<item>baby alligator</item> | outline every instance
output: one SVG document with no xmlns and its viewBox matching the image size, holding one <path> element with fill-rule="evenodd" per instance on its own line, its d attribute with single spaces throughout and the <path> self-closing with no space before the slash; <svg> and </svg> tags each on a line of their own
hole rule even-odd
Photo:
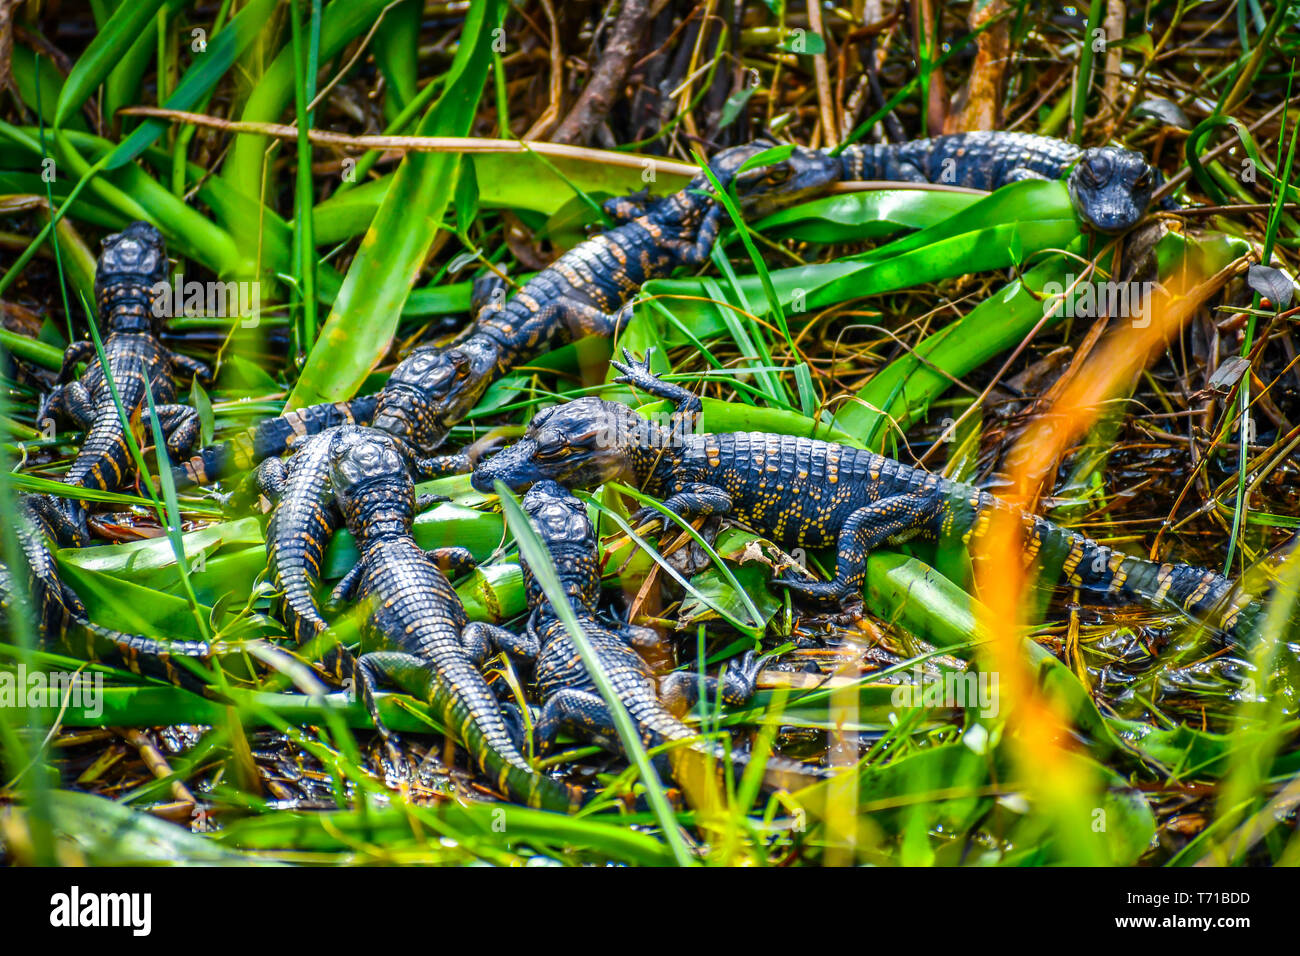
<svg viewBox="0 0 1300 956">
<path fill-rule="evenodd" d="M 444 728 L 462 743 L 500 790 L 527 804 L 557 811 L 573 811 L 588 799 L 588 791 L 536 773 L 519 751 L 495 697 L 478 669 L 479 663 L 461 638 L 468 621 L 464 609 L 440 565 L 462 571 L 473 567 L 473 559 L 464 548 L 445 548 L 426 554 L 410 536 L 415 508 L 414 490 L 402 451 L 394 440 L 382 432 L 368 431 L 353 440 L 331 443 L 331 480 L 342 513 L 362 555 L 334 592 L 336 600 L 360 599 L 364 608 L 363 653 L 355 662 L 356 688 L 386 739 L 393 741 L 379 719 L 375 701 L 376 682 L 382 677 L 427 701 Z"/>
<path fill-rule="evenodd" d="M 1130 230 L 1145 214 L 1154 191 L 1164 179 L 1138 152 L 1111 146 L 1082 149 L 1059 139 L 1016 132 L 973 132 L 891 144 L 851 145 L 839 153 L 843 179 L 941 183 L 990 190 L 1023 179 L 1066 179 L 1073 204 L 1080 216 L 1099 232 L 1114 233 Z M 1164 208 L 1177 208 L 1168 199 Z"/>
<path fill-rule="evenodd" d="M 188 455 L 200 430 L 196 410 L 177 403 L 173 376 L 182 371 L 206 380 L 210 375 L 204 364 L 166 349 L 160 341 L 161 321 L 154 307 L 155 285 L 166 282 L 167 264 L 163 239 L 154 226 L 136 221 L 120 233 L 105 238 L 94 281 L 99 316 L 110 332 L 102 345 L 106 367 L 101 365 L 92 343 L 84 340 L 72 344 L 65 353 L 58 385 L 46 399 L 38 420 L 62 416 L 88 432 L 85 442 L 62 480 L 72 487 L 116 492 L 128 486 L 134 467 L 128 442 L 113 394 L 114 387 L 124 415 L 139 438 L 141 421 L 148 413 L 146 389 L 151 391 L 168 452 L 174 459 Z M 37 503 L 62 541 L 83 545 L 90 539 L 83 506 L 74 499 L 40 498 Z M 77 363 L 88 360 L 88 368 L 80 380 L 66 381 Z"/>
<path fill-rule="evenodd" d="M 836 547 L 837 566 L 834 581 L 822 583 L 787 576 L 776 582 L 819 603 L 842 602 L 862 591 L 868 554 L 879 546 L 918 537 L 966 542 L 986 531 L 992 511 L 1009 507 L 987 493 L 864 450 L 807 438 L 763 433 L 694 433 L 703 404 L 687 390 L 659 380 L 649 371 L 649 360 L 637 363 L 625 352 L 627 364 L 613 363 L 623 374 L 617 379 L 677 405 L 668 427 L 656 424 L 623 405 L 588 396 L 538 412 L 520 441 L 479 465 L 471 480 L 477 490 L 490 492 L 498 479 L 514 490 L 548 478 L 570 487 L 592 488 L 610 480 L 626 481 L 661 499 L 669 510 L 686 519 L 713 514 L 729 515 L 784 546 Z M 1222 609 L 1222 629 L 1233 633 L 1241 607 L 1227 600 L 1232 582 L 1217 573 L 1183 564 L 1160 564 L 1118 552 L 1036 516 L 1024 514 L 1027 559 L 1038 559 L 1048 574 L 1054 569 L 1075 588 L 1162 605 L 1169 601 L 1197 617 Z M 636 518 L 658 520 L 659 513 L 645 508 Z"/>
<path fill-rule="evenodd" d="M 425 476 L 469 468 L 463 456 L 431 457 L 449 432 L 479 401 L 489 385 L 517 365 L 563 343 L 588 335 L 610 336 L 628 316 L 624 306 L 646 280 L 670 275 L 677 267 L 698 265 L 709 257 L 725 216 L 724 206 L 709 194 L 708 178 L 701 173 L 682 191 L 649 203 L 638 197 L 612 198 L 604 208 L 620 225 L 579 244 L 522 286 L 514 297 L 502 305 L 503 279 L 476 283 L 473 324 L 448 346 L 427 345 L 416 349 L 396 368 L 373 410 L 373 424 L 409 444 L 418 473 Z M 840 162 L 819 151 L 798 148 L 784 161 L 740 172 L 745 161 L 774 145 L 758 141 L 720 152 L 709 165 L 723 188 L 734 182 L 743 208 L 752 215 L 826 191 L 840 175 Z M 294 428 L 264 423 L 243 445 L 263 456 L 278 453 L 278 437 L 310 427 L 323 428 L 343 414 L 336 405 L 297 411 Z M 250 463 L 249 452 L 238 454 L 215 446 L 175 471 L 179 488 L 221 477 L 223 467 Z M 363 412 L 352 406 L 350 419 L 363 422 Z"/>
<path fill-rule="evenodd" d="M 61 645 L 75 655 L 81 649 L 84 658 L 126 668 L 135 673 L 157 677 L 201 692 L 208 685 L 188 669 L 174 665 L 173 659 L 207 660 L 211 654 L 210 645 L 196 641 L 162 641 L 106 628 L 91 621 L 79 596 L 59 577 L 56 563 L 50 548 L 51 528 L 40 512 L 25 501 L 17 510 L 16 534 L 27 567 L 26 592 L 30 611 L 38 629 L 37 638 L 46 644 Z M 15 574 L 21 571 L 0 565 L 0 606 L 8 616 L 14 614 Z M 72 640 L 74 631 L 84 636 L 85 643 L 79 650 Z"/>
<path fill-rule="evenodd" d="M 728 751 L 719 744 L 706 742 L 676 715 L 696 704 L 702 687 L 697 675 L 676 671 L 659 679 L 634 646 L 647 641 L 637 626 L 610 626 L 596 616 L 600 579 L 596 535 L 583 503 L 554 481 L 535 482 L 523 500 L 523 508 L 546 545 L 578 621 L 602 668 L 638 729 L 644 746 L 652 749 L 668 742 L 683 743 L 690 752 L 725 764 Z M 534 732 L 540 754 L 550 750 L 560 730 L 576 731 L 610 749 L 618 748 L 617 730 L 609 711 L 556 610 L 546 598 L 529 565 L 524 563 L 525 584 L 532 614 L 526 634 L 518 635 L 492 625 L 479 625 L 480 630 L 499 650 L 534 663 L 535 682 L 544 707 Z M 705 678 L 704 691 L 734 706 L 743 706 L 753 696 L 755 679 L 761 667 L 751 650 L 737 668 L 728 667 L 723 679 Z M 774 756 L 765 763 L 765 779 L 774 787 L 807 782 L 810 776 L 828 776 L 827 770 Z M 749 755 L 738 751 L 731 756 L 741 765 L 749 761 Z M 680 751 L 672 750 L 669 758 L 680 757 Z M 682 766 L 675 758 L 669 765 Z"/>
<path fill-rule="evenodd" d="M 325 551 L 340 521 L 330 482 L 331 450 L 356 440 L 365 432 L 361 426 L 343 425 L 310 437 L 287 463 L 276 457 L 267 459 L 257 471 L 257 484 L 274 506 L 266 528 L 267 570 L 280 599 L 280 615 L 290 635 L 301 647 L 319 636 L 328 627 L 316 598 Z M 321 662 L 326 672 L 341 679 L 351 674 L 350 655 L 338 645 L 326 652 Z"/>
</svg>

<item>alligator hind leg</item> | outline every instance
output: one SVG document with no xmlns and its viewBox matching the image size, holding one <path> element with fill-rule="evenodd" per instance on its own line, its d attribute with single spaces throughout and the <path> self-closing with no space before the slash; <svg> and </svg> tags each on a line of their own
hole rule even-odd
<svg viewBox="0 0 1300 956">
<path fill-rule="evenodd" d="M 533 731 L 538 754 L 545 754 L 552 750 L 559 733 L 566 731 L 581 738 L 593 740 L 601 746 L 612 749 L 617 746 L 618 736 L 614 721 L 604 700 L 598 694 L 566 687 L 548 698 Z"/>
<path fill-rule="evenodd" d="M 512 701 L 502 703 L 502 718 L 512 742 L 515 747 L 521 754 L 529 753 L 528 721 L 521 706 Z"/>
<path fill-rule="evenodd" d="M 71 421 L 84 430 L 88 430 L 93 424 L 95 418 L 93 405 L 88 391 L 79 380 L 56 386 L 47 396 L 38 411 L 36 419 L 38 425 L 48 420 L 56 421 L 61 418 Z"/>
<path fill-rule="evenodd" d="M 166 450 L 173 460 L 184 459 L 189 457 L 199 437 L 201 421 L 196 410 L 190 406 L 182 404 L 165 404 L 156 406 L 158 424 L 165 437 Z"/>
<path fill-rule="evenodd" d="M 502 627 L 485 622 L 471 622 L 461 631 L 461 642 L 477 667 L 481 666 L 494 651 L 503 652 L 512 659 L 525 662 L 533 662 L 541 650 L 536 638 L 526 633 L 518 635 Z"/>
<path fill-rule="evenodd" d="M 785 576 L 775 578 L 773 583 L 783 586 L 815 603 L 836 603 L 859 593 L 865 580 L 867 558 L 872 551 L 894 538 L 930 527 L 942 510 L 944 499 L 936 492 L 930 494 L 916 493 L 890 496 L 854 511 L 844 523 L 837 540 L 837 567 L 834 580 L 830 582 L 816 582 Z"/>
<path fill-rule="evenodd" d="M 706 698 L 721 701 L 730 706 L 743 706 L 751 700 L 755 692 L 755 683 L 766 662 L 758 660 L 753 650 L 744 654 L 738 664 L 728 663 L 721 678 L 705 677 L 702 683 L 697 673 L 678 671 L 667 675 L 659 681 L 660 696 L 667 708 L 679 716 L 687 712 L 699 702 L 702 691 Z"/>
<path fill-rule="evenodd" d="M 356 658 L 353 672 L 355 689 L 382 738 L 390 761 L 401 776 L 406 776 L 406 760 L 400 746 L 400 738 L 383 723 L 377 703 L 378 683 L 383 679 L 425 701 L 430 699 L 434 678 L 426 663 L 414 655 L 390 651 L 374 651 Z"/>
</svg>

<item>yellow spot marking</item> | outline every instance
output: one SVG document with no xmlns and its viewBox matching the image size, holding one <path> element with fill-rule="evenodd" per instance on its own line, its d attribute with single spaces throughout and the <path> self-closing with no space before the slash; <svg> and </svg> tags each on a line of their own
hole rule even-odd
<svg viewBox="0 0 1300 956">
<path fill-rule="evenodd" d="M 1163 563 L 1157 573 L 1157 581 L 1159 585 L 1153 600 L 1158 603 L 1164 600 L 1172 584 L 1172 576 L 1173 566 Z"/>
</svg>

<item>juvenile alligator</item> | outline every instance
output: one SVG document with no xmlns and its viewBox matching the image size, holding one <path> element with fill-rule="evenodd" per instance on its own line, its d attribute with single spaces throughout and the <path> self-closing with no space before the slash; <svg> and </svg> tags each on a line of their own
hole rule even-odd
<svg viewBox="0 0 1300 956">
<path fill-rule="evenodd" d="M 1164 181 L 1159 171 L 1150 166 L 1140 153 L 1117 147 L 1080 148 L 1063 140 L 1023 133 L 994 131 L 956 134 L 892 144 L 864 144 L 847 146 L 839 155 L 842 177 L 847 180 L 879 180 L 939 183 L 989 190 L 1023 179 L 1066 179 L 1073 204 L 1080 216 L 1100 232 L 1115 233 L 1129 230 L 1144 216 L 1154 190 Z M 1170 200 L 1165 200 L 1164 208 L 1177 208 Z"/>
<path fill-rule="evenodd" d="M 669 510 L 686 519 L 712 514 L 729 515 L 783 546 L 835 547 L 837 563 L 834 581 L 818 582 L 787 576 L 776 579 L 779 584 L 818 603 L 843 602 L 862 590 L 868 554 L 878 546 L 918 538 L 968 541 L 986 530 L 993 510 L 1010 507 L 985 492 L 861 449 L 806 438 L 762 433 L 695 433 L 703 403 L 684 388 L 660 381 L 649 371 L 649 358 L 637 363 L 625 352 L 626 363 L 613 363 L 623 374 L 617 379 L 677 405 L 668 427 L 653 423 L 624 405 L 588 396 L 538 412 L 521 440 L 478 466 L 471 481 L 476 490 L 491 492 L 496 479 L 516 490 L 547 478 L 573 488 L 592 488 L 612 479 L 628 482 L 661 499 Z M 1215 572 L 1183 564 L 1160 564 L 1115 551 L 1035 515 L 1023 514 L 1027 560 L 1038 559 L 1047 575 L 1057 571 L 1071 586 L 1128 600 L 1174 605 L 1199 618 L 1221 611 L 1220 625 L 1226 633 L 1247 626 L 1241 606 L 1228 600 L 1232 582 Z M 633 520 L 653 524 L 662 516 L 644 508 Z"/>
<path fill-rule="evenodd" d="M 133 481 L 134 464 L 112 391 L 114 386 L 123 412 L 138 440 L 146 432 L 141 423 L 148 415 L 146 388 L 151 390 L 168 452 L 175 459 L 188 455 L 200 431 L 196 410 L 177 402 L 173 377 L 181 372 L 207 380 L 211 373 L 200 362 L 165 348 L 160 341 L 161 320 L 155 307 L 155 286 L 166 281 L 167 263 L 163 238 L 152 225 L 136 221 L 121 232 L 105 238 L 96 273 L 95 291 L 100 320 L 109 332 L 102 345 L 106 367 L 102 366 L 90 341 L 77 341 L 66 350 L 57 386 L 47 398 L 38 416 L 40 422 L 52 417 L 67 419 L 88 432 L 80 451 L 63 478 L 64 483 L 79 488 L 106 491 L 121 491 Z M 37 502 L 61 540 L 83 546 L 90 538 L 83 505 L 74 499 L 45 497 Z M 83 377 L 67 381 L 78 362 L 89 362 Z"/>
<path fill-rule="evenodd" d="M 473 568 L 473 559 L 464 548 L 444 548 L 427 554 L 410 536 L 415 508 L 414 489 L 401 447 L 386 433 L 368 430 L 353 440 L 331 442 L 331 481 L 341 510 L 362 557 L 336 588 L 335 600 L 359 599 L 364 612 L 363 649 L 355 664 L 356 687 L 385 739 L 394 740 L 379 718 L 375 702 L 376 683 L 383 678 L 428 702 L 438 720 L 467 750 L 500 790 L 527 804 L 560 811 L 574 810 L 588 799 L 589 792 L 536 773 L 521 754 L 494 695 L 478 669 L 478 660 L 461 639 L 468 621 L 463 607 L 440 565 L 458 570 Z"/>
<path fill-rule="evenodd" d="M 637 196 L 612 199 L 603 208 L 619 225 L 576 246 L 523 285 L 510 301 L 503 303 L 504 280 L 494 277 L 476 284 L 472 325 L 448 346 L 424 345 L 407 356 L 378 395 L 372 424 L 405 442 L 418 473 L 423 476 L 469 470 L 464 456 L 433 456 L 451 429 L 478 403 L 488 386 L 517 365 L 559 345 L 587 335 L 610 336 L 628 317 L 625 305 L 647 280 L 670 275 L 677 267 L 702 264 L 710 254 L 726 215 L 703 173 L 681 191 L 653 202 Z M 819 151 L 798 148 L 784 161 L 740 172 L 745 161 L 774 145 L 758 141 L 720 152 L 709 166 L 723 188 L 734 182 L 742 207 L 753 216 L 825 191 L 840 177 L 840 162 Z M 334 423 L 345 413 L 355 422 L 366 421 L 363 409 L 329 405 L 299 410 L 292 426 L 266 423 L 242 441 L 242 449 L 209 448 L 174 472 L 179 487 L 216 480 L 230 467 L 247 467 L 256 455 L 278 454 L 283 437 Z"/>
<path fill-rule="evenodd" d="M 307 439 L 287 464 L 276 456 L 263 462 L 256 475 L 259 488 L 274 505 L 266 530 L 267 570 L 274 588 L 280 595 L 280 616 L 290 636 L 301 646 L 308 644 L 329 627 L 314 593 L 320 582 L 324 553 L 341 520 L 330 481 L 332 448 L 344 448 L 365 433 L 361 426 L 341 425 Z M 351 659 L 347 651 L 337 645 L 325 653 L 322 664 L 326 672 L 342 678 L 351 674 Z"/>
<path fill-rule="evenodd" d="M 705 741 L 676 715 L 696 704 L 702 687 L 698 675 L 675 671 L 660 679 L 634 647 L 645 640 L 636 626 L 606 624 L 595 613 L 601 585 L 596 535 L 583 503 L 554 481 L 535 482 L 523 500 L 523 508 L 548 549 L 576 617 L 605 674 L 636 725 L 644 746 L 652 749 L 668 742 L 683 742 L 687 751 L 725 765 L 728 753 L 722 745 Z M 534 731 L 539 753 L 549 752 L 561 730 L 575 732 L 611 750 L 620 748 L 615 724 L 567 629 L 526 562 L 523 567 L 531 615 L 526 633 L 519 635 L 492 625 L 478 625 L 478 633 L 510 656 L 534 663 L 534 679 L 543 707 Z M 759 665 L 752 651 L 744 655 L 739 667 L 728 667 L 723 678 L 706 677 L 703 691 L 733 706 L 743 706 L 753 696 Z M 830 775 L 828 770 L 773 756 L 765 763 L 765 778 L 771 786 L 786 786 Z M 680 748 L 670 752 L 669 767 L 681 767 Z M 736 752 L 731 755 L 740 766 L 750 759 L 747 753 Z"/>
<path fill-rule="evenodd" d="M 60 578 L 51 549 L 52 530 L 40 512 L 25 500 L 17 510 L 15 530 L 26 566 L 26 595 L 39 640 L 44 644 L 62 647 L 73 655 L 128 669 L 134 673 L 157 677 L 201 692 L 207 685 L 187 668 L 172 663 L 181 657 L 203 662 L 211 656 L 211 648 L 207 643 L 195 641 L 162 641 L 106 628 L 91 621 L 79 596 Z M 8 615 L 14 614 L 15 574 L 22 574 L 21 570 L 0 566 L 0 608 Z M 85 640 L 80 646 L 72 640 L 75 633 Z"/>
</svg>

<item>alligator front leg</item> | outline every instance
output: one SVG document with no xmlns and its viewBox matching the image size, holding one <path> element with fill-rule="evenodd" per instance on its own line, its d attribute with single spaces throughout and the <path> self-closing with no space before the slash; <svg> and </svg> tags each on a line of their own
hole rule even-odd
<svg viewBox="0 0 1300 956">
<path fill-rule="evenodd" d="M 641 190 L 624 196 L 611 198 L 604 203 L 602 208 L 605 213 L 615 225 L 623 225 L 646 214 L 650 202 L 648 185 Z"/>
<path fill-rule="evenodd" d="M 1004 183 L 1009 183 L 1030 180 L 1047 181 L 1047 177 L 1031 169 L 1022 167 L 1018 167 L 1009 171 L 1004 178 Z"/>
<path fill-rule="evenodd" d="M 73 377 L 76 365 L 83 362 L 88 362 L 96 356 L 95 344 L 89 340 L 78 340 L 70 345 L 65 351 L 56 382 L 62 383 L 69 382 Z"/>
<path fill-rule="evenodd" d="M 785 576 L 775 578 L 773 583 L 783 586 L 816 603 L 826 604 L 843 602 L 847 598 L 860 593 L 865 580 L 867 559 L 870 553 L 891 539 L 928 528 L 941 513 L 944 501 L 937 491 L 929 494 L 917 493 L 891 496 L 863 507 L 852 513 L 844 523 L 837 540 L 837 565 L 835 577 L 831 582 L 816 582 Z"/>
<path fill-rule="evenodd" d="M 471 473 L 473 465 L 467 453 L 461 452 L 450 454 L 414 458 L 412 465 L 412 470 L 415 478 L 420 481 L 427 481 L 437 478 Z"/>
<path fill-rule="evenodd" d="M 498 313 L 504 310 L 507 296 L 508 284 L 503 277 L 493 272 L 488 272 L 474 279 L 472 284 L 470 309 L 471 319 L 476 322 L 486 316 Z"/>
<path fill-rule="evenodd" d="M 733 499 L 719 487 L 703 483 L 691 483 L 685 485 L 662 503 L 665 509 L 688 522 L 700 517 L 729 513 L 733 505 Z M 658 509 L 647 506 L 638 510 L 632 517 L 631 524 L 643 533 L 651 533 L 661 525 L 667 527 L 667 520 Z"/>
<path fill-rule="evenodd" d="M 725 209 L 720 202 L 713 201 L 702 218 L 693 240 L 678 239 L 669 241 L 665 245 L 683 265 L 692 266 L 701 264 L 708 260 L 712 253 L 726 215 Z"/>
<path fill-rule="evenodd" d="M 625 362 L 611 361 L 611 365 L 623 374 L 612 380 L 616 383 L 631 385 L 651 395 L 673 402 L 675 407 L 670 423 L 674 436 L 681 438 L 696 431 L 703 408 L 701 399 L 683 387 L 663 381 L 650 370 L 650 362 L 654 349 L 648 347 L 643 358 L 638 361 L 625 347 L 623 353 Z"/>
<path fill-rule="evenodd" d="M 288 479 L 288 470 L 283 460 L 277 457 L 267 459 L 260 464 L 254 474 L 254 484 L 258 491 L 263 495 L 273 504 L 277 503 L 282 496 Z"/>
<path fill-rule="evenodd" d="M 364 572 L 365 563 L 363 559 L 349 569 L 332 590 L 329 600 L 329 607 L 332 612 L 336 612 L 355 598 L 360 581 Z"/>
<path fill-rule="evenodd" d="M 704 676 L 702 682 L 698 674 L 681 671 L 671 673 L 661 679 L 659 685 L 660 696 L 667 708 L 678 716 L 687 712 L 699 702 L 702 692 L 707 699 L 719 700 L 730 706 L 743 706 L 751 700 L 755 692 L 756 678 L 765 665 L 752 650 L 744 654 L 738 664 L 728 663 L 721 678 Z"/>
<path fill-rule="evenodd" d="M 570 342 L 588 336 L 597 336 L 605 338 L 613 338 L 630 320 L 634 311 L 634 304 L 630 301 L 612 314 L 587 303 L 570 300 L 565 303 L 562 314 L 565 331 Z"/>
<path fill-rule="evenodd" d="M 214 377 L 211 368 L 201 361 L 180 353 L 172 352 L 170 356 L 174 369 L 182 373 L 187 373 L 190 378 L 198 381 L 205 386 L 212 383 Z M 180 375 L 181 379 L 186 376 Z"/>
<path fill-rule="evenodd" d="M 426 553 L 435 563 L 443 573 L 449 577 L 454 577 L 471 572 L 477 567 L 477 560 L 468 549 L 458 546 L 446 546 L 429 549 Z"/>
</svg>

